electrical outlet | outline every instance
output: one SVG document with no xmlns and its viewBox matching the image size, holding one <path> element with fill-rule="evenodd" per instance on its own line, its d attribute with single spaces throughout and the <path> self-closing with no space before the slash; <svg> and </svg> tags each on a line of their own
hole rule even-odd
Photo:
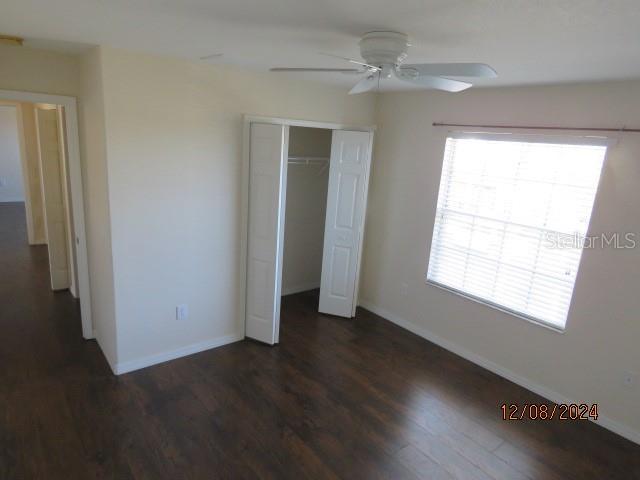
<svg viewBox="0 0 640 480">
<path fill-rule="evenodd" d="M 188 304 L 181 304 L 176 307 L 176 320 L 183 321 L 187 319 L 189 314 Z"/>
<path fill-rule="evenodd" d="M 626 373 L 625 371 L 623 378 L 623 382 L 625 386 L 630 388 L 634 386 L 637 382 L 637 375 L 636 373 L 627 371 Z"/>
<path fill-rule="evenodd" d="M 403 297 L 404 296 L 408 295 L 408 291 L 409 287 L 408 283 L 404 282 L 400 284 L 400 293 Z"/>
</svg>

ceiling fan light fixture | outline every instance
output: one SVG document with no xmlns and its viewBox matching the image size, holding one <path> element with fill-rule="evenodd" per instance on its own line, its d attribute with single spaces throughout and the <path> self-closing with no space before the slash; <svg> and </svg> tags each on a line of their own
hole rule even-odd
<svg viewBox="0 0 640 480">
<path fill-rule="evenodd" d="M 409 44 L 407 35 L 402 33 L 390 31 L 373 31 L 364 34 L 359 43 L 361 55 L 367 63 L 378 66 L 387 65 L 399 65 L 407 58 Z"/>
</svg>

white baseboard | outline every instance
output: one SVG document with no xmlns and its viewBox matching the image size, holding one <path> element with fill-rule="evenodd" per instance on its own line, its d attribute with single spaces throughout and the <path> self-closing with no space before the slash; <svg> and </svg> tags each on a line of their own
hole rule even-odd
<svg viewBox="0 0 640 480">
<path fill-rule="evenodd" d="M 544 386 L 535 383 L 494 362 L 472 352 L 434 334 L 425 328 L 398 316 L 364 299 L 358 303 L 364 308 L 417 335 L 465 359 L 490 371 L 539 395 L 555 403 L 561 403 L 568 404 L 585 402 L 576 402 Z M 635 443 L 640 445 L 640 432 L 600 414 L 597 420 L 593 422 Z"/>
<path fill-rule="evenodd" d="M 284 296 L 302 292 L 316 289 L 320 288 L 320 282 L 313 282 L 311 283 L 303 284 L 295 286 L 287 287 L 282 287 L 281 295 Z"/>
<path fill-rule="evenodd" d="M 176 349 L 125 362 L 117 363 L 113 369 L 115 374 L 118 375 L 130 372 L 175 359 L 218 347 L 242 340 L 245 336 L 238 334 L 235 334 L 218 337 L 199 342 Z"/>
</svg>

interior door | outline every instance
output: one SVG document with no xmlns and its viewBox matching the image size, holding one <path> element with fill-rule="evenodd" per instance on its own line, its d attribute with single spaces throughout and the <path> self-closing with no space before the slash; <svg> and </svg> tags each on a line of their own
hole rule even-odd
<svg viewBox="0 0 640 480">
<path fill-rule="evenodd" d="M 350 318 L 355 314 L 356 291 L 362 239 L 371 154 L 372 132 L 366 132 L 334 130 L 332 140 L 327 207 L 326 215 L 319 309 L 320 312 Z"/>
<path fill-rule="evenodd" d="M 278 342 L 281 292 L 282 258 L 284 231 L 288 137 L 288 127 L 281 125 L 252 123 L 250 129 L 249 205 L 247 273 L 246 326 L 246 336 L 272 345 Z"/>
<path fill-rule="evenodd" d="M 38 145 L 42 178 L 41 178 L 44 208 L 45 228 L 49 254 L 49 261 L 52 290 L 58 290 L 70 288 L 69 255 L 67 249 L 67 222 L 63 188 L 64 188 L 64 169 L 61 163 L 63 159 L 60 153 L 58 115 L 56 108 L 43 108 L 37 107 L 36 112 Z"/>
<path fill-rule="evenodd" d="M 63 204 L 67 221 L 65 222 L 66 232 L 68 265 L 69 273 L 69 290 L 75 298 L 78 298 L 77 277 L 77 267 L 74 261 L 76 255 L 75 248 L 75 244 L 73 240 L 75 236 L 72 221 L 69 220 L 73 218 L 70 187 L 70 178 L 68 168 L 68 160 L 67 137 L 66 126 L 64 118 L 64 107 L 58 106 L 56 109 L 57 114 L 58 136 L 58 143 L 61 159 L 60 163 L 61 169 Z"/>
</svg>

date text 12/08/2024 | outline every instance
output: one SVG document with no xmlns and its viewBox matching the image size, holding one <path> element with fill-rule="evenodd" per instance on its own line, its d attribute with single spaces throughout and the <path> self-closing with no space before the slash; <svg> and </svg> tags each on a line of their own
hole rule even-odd
<svg viewBox="0 0 640 480">
<path fill-rule="evenodd" d="M 514 403 L 504 403 L 500 406 L 502 413 L 502 419 L 507 421 L 528 420 L 593 420 L 597 420 L 598 416 L 598 404 L 554 404 L 536 403 L 519 405 Z"/>
</svg>

